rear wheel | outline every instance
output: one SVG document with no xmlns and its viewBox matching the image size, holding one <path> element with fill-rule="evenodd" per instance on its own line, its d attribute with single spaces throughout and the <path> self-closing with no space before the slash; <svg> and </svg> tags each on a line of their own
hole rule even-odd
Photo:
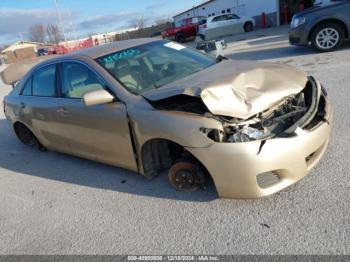
<svg viewBox="0 0 350 262">
<path fill-rule="evenodd" d="M 342 26 L 335 23 L 325 23 L 320 25 L 313 31 L 313 32 L 311 36 L 311 41 L 313 46 L 317 51 L 322 52 L 328 52 L 337 50 L 340 47 L 344 40 L 345 35 L 345 31 L 343 27 Z"/>
<path fill-rule="evenodd" d="M 187 160 L 180 160 L 175 162 L 169 171 L 169 181 L 176 189 L 187 192 L 192 192 L 196 191 L 201 188 L 205 186 L 205 176 L 203 171 L 201 167 Z"/>
<path fill-rule="evenodd" d="M 20 123 L 16 123 L 14 127 L 15 131 L 16 134 L 19 140 L 24 144 L 29 146 L 36 147 L 41 151 L 46 151 L 46 148 L 43 146 L 41 144 L 35 136 L 25 125 Z"/>
<path fill-rule="evenodd" d="M 253 23 L 251 22 L 246 22 L 244 25 L 244 31 L 247 32 L 253 31 Z"/>
<path fill-rule="evenodd" d="M 178 43 L 184 43 L 186 39 L 185 34 L 181 32 L 180 32 L 176 34 L 175 39 Z"/>
</svg>

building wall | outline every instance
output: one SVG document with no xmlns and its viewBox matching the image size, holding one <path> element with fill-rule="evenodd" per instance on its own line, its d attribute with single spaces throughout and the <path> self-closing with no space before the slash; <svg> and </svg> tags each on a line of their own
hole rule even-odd
<svg viewBox="0 0 350 262">
<path fill-rule="evenodd" d="M 146 27 L 141 29 L 134 30 L 116 34 L 114 38 L 114 41 L 139 38 L 150 37 L 161 37 L 161 32 L 162 32 L 171 27 L 171 23 L 163 23 L 165 24 L 155 25 L 150 27 Z"/>
<path fill-rule="evenodd" d="M 7 62 L 8 63 L 14 63 L 19 61 L 36 57 L 37 55 L 36 50 L 37 52 L 36 48 L 32 47 L 25 47 L 27 48 L 23 48 L 12 51 L 6 51 L 5 54 Z"/>
<path fill-rule="evenodd" d="M 278 0 L 241 0 L 216 0 L 195 8 L 183 14 L 174 17 L 175 25 L 180 25 L 183 20 L 196 16 L 203 16 L 207 17 L 210 15 L 217 15 L 222 14 L 223 10 L 226 12 L 230 9 L 229 11 L 238 15 L 243 16 L 255 17 L 258 21 L 260 16 L 263 12 L 269 15 L 276 17 L 278 6 Z M 271 23 L 276 23 L 276 21 L 271 21 Z"/>
</svg>

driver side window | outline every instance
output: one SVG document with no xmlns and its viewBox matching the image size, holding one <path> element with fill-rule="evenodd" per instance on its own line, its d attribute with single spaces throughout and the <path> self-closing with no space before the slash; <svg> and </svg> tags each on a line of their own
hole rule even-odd
<svg viewBox="0 0 350 262">
<path fill-rule="evenodd" d="M 85 93 L 92 91 L 105 89 L 103 84 L 95 74 L 95 73 L 85 66 L 81 64 L 72 62 L 66 62 L 62 63 L 61 72 L 61 96 L 66 98 L 70 98 L 81 99 Z"/>
<path fill-rule="evenodd" d="M 213 19 L 212 22 L 217 22 L 225 20 L 225 16 L 223 14 L 222 16 L 218 16 Z"/>
</svg>

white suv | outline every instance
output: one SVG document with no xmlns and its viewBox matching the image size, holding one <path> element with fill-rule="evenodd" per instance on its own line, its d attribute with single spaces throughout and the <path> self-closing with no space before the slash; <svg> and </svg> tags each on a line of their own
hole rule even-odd
<svg viewBox="0 0 350 262">
<path fill-rule="evenodd" d="M 245 17 L 240 17 L 235 14 L 224 14 L 215 16 L 206 19 L 206 23 L 202 22 L 199 26 L 199 35 L 207 39 L 209 31 L 211 36 L 214 31 L 217 33 L 224 33 L 224 35 L 230 35 L 243 32 L 248 32 L 253 30 L 255 26 L 255 21 L 253 18 Z M 216 30 L 210 30 L 214 28 Z"/>
</svg>

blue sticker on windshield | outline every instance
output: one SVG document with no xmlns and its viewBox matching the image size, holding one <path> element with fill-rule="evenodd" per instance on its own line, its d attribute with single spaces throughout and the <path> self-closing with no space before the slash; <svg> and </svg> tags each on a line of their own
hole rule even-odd
<svg viewBox="0 0 350 262">
<path fill-rule="evenodd" d="M 131 57 L 132 57 L 141 53 L 141 51 L 136 49 L 126 49 L 128 50 L 124 50 L 120 52 L 119 52 L 106 56 L 101 59 L 100 60 L 101 63 L 108 64 L 119 60 L 124 58 Z"/>
</svg>

